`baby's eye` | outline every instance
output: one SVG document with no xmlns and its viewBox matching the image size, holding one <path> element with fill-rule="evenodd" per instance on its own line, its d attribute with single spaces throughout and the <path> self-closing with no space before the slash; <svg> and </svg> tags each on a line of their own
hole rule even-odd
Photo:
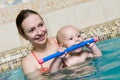
<svg viewBox="0 0 120 80">
<path fill-rule="evenodd" d="M 72 37 L 68 39 L 70 40 L 74 39 L 72 38 Z"/>
<path fill-rule="evenodd" d="M 81 37 L 79 33 L 78 37 Z"/>
</svg>

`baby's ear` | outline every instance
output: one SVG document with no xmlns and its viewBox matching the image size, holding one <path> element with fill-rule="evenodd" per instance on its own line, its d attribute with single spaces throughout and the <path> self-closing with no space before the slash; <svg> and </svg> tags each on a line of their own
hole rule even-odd
<svg viewBox="0 0 120 80">
<path fill-rule="evenodd" d="M 63 44 L 59 44 L 59 47 L 64 47 L 64 45 Z"/>
<path fill-rule="evenodd" d="M 62 48 L 66 49 L 66 48 L 63 44 L 59 44 L 59 47 Z"/>
<path fill-rule="evenodd" d="M 59 46 L 58 51 L 62 52 L 66 49 L 63 44 L 59 44 Z"/>
</svg>

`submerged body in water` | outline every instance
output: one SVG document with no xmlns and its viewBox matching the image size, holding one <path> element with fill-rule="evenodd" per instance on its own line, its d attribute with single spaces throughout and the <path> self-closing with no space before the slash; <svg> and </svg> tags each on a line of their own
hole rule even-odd
<svg viewBox="0 0 120 80">
<path fill-rule="evenodd" d="M 93 61 L 88 60 L 90 61 L 86 61 L 84 62 L 79 64 L 75 64 L 75 65 L 64 68 L 57 72 L 50 74 L 47 73 L 41 74 L 40 75 L 38 71 L 33 72 L 26 77 L 28 77 L 30 78 L 26 80 L 34 80 L 32 79 L 39 80 L 70 80 L 76 78 L 74 79 L 78 78 L 88 76 L 95 72 L 96 69 L 95 68 L 93 65 L 95 64 L 91 62 Z"/>
<path fill-rule="evenodd" d="M 105 55 L 99 58 L 92 59 L 88 59 L 88 60 L 82 63 L 79 63 L 69 67 L 64 68 L 61 70 L 55 73 L 51 74 L 42 74 L 35 77 L 36 76 L 34 75 L 30 76 L 32 77 L 34 76 L 34 79 L 37 80 L 81 80 L 79 79 L 88 80 L 114 80 L 118 79 L 116 80 L 120 79 L 120 59 L 119 61 L 120 55 L 120 49 L 116 49 L 112 50 L 106 50 L 102 52 L 107 54 L 103 54 Z M 28 80 L 33 80 L 32 78 Z"/>
</svg>

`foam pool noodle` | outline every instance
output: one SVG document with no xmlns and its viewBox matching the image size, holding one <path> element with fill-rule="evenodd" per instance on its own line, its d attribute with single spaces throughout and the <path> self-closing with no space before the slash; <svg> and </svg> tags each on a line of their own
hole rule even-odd
<svg viewBox="0 0 120 80">
<path fill-rule="evenodd" d="M 41 64 L 49 60 L 60 56 L 64 54 L 74 50 L 78 48 L 82 47 L 88 44 L 95 42 L 99 41 L 98 40 L 97 38 L 92 38 L 88 40 L 86 40 L 84 41 L 79 43 L 67 48 L 62 52 L 57 51 L 57 52 L 48 56 L 44 57 L 44 58 L 39 60 L 40 65 Z"/>
</svg>

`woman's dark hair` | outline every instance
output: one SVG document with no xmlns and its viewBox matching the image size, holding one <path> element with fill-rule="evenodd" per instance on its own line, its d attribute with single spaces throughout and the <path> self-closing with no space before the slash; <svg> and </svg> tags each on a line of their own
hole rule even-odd
<svg viewBox="0 0 120 80">
<path fill-rule="evenodd" d="M 36 15 L 40 16 L 40 17 L 43 21 L 42 17 L 36 12 L 32 10 L 28 9 L 24 10 L 20 10 L 22 11 L 17 15 L 16 21 L 16 25 L 19 33 L 24 39 L 25 37 L 25 36 L 24 32 L 22 28 L 22 23 L 24 20 L 25 19 L 30 15 L 32 14 L 36 14 Z"/>
</svg>

